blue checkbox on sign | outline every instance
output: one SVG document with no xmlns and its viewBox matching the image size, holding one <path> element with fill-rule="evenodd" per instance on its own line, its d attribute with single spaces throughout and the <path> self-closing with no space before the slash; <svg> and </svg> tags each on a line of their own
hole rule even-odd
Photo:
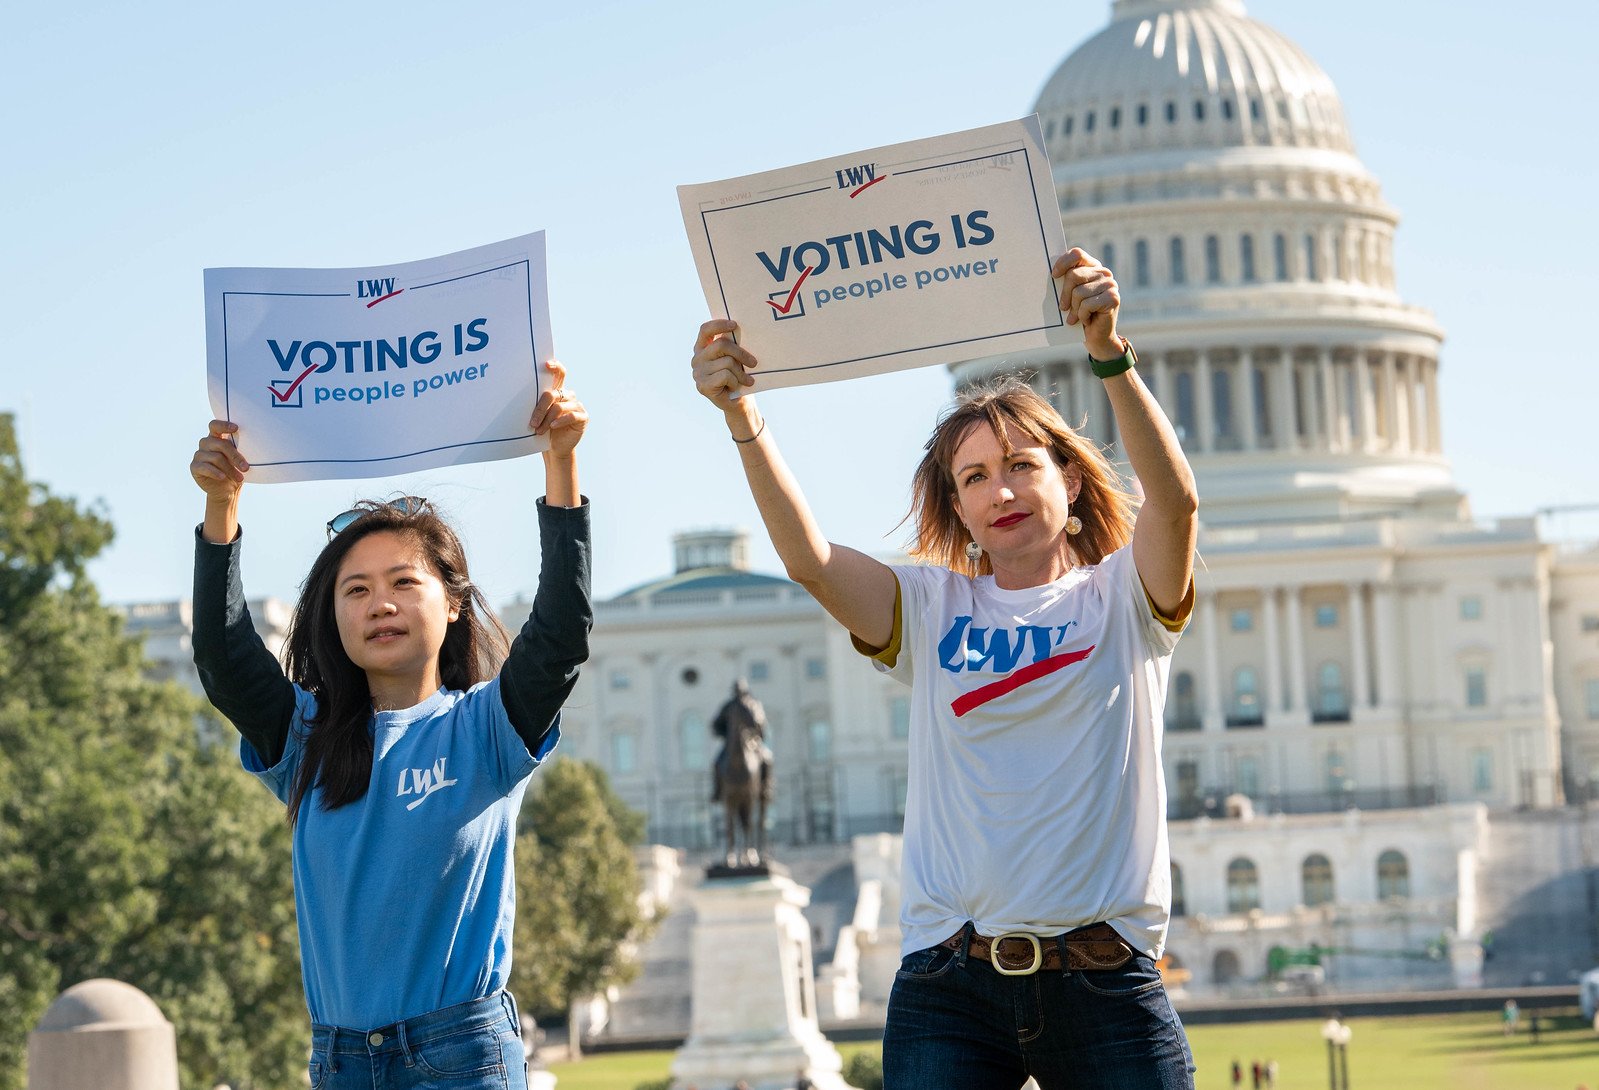
<svg viewBox="0 0 1599 1090">
<path fill-rule="evenodd" d="M 784 320 L 806 316 L 804 303 L 796 284 L 795 289 L 771 293 L 768 297 L 768 302 L 772 310 L 774 320 Z"/>
<path fill-rule="evenodd" d="M 299 380 L 274 380 L 270 383 L 271 405 L 275 408 L 296 408 L 303 407 L 303 388 Z"/>
<path fill-rule="evenodd" d="M 803 267 L 794 285 L 788 290 L 771 293 L 766 300 L 773 311 L 774 320 L 783 320 L 805 316 L 805 309 L 800 290 L 812 270 L 808 267 Z"/>
</svg>

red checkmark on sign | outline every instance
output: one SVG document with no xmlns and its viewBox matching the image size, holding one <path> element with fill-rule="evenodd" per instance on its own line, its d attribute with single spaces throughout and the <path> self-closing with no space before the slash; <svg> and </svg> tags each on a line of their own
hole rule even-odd
<svg viewBox="0 0 1599 1090">
<path fill-rule="evenodd" d="M 293 381 L 286 391 L 280 394 L 274 386 L 269 385 L 269 390 L 279 402 L 287 403 L 289 399 L 308 376 L 317 370 L 317 366 L 312 365 Z"/>
<path fill-rule="evenodd" d="M 800 275 L 785 301 L 781 305 L 774 300 L 768 299 L 768 304 L 781 314 L 788 314 L 792 307 L 802 285 L 812 270 L 808 267 L 803 267 Z"/>
</svg>

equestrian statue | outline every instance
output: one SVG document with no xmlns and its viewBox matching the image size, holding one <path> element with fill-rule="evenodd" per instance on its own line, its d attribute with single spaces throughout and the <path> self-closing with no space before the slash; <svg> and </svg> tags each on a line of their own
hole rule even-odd
<svg viewBox="0 0 1599 1090">
<path fill-rule="evenodd" d="M 720 801 L 724 806 L 727 868 L 760 867 L 765 861 L 765 815 L 772 798 L 772 753 L 765 743 L 766 717 L 761 703 L 752 696 L 745 681 L 740 679 L 734 683 L 732 697 L 718 712 L 712 724 L 712 731 L 724 742 L 713 764 L 713 802 Z M 742 833 L 742 851 L 735 851 L 735 818 Z"/>
</svg>

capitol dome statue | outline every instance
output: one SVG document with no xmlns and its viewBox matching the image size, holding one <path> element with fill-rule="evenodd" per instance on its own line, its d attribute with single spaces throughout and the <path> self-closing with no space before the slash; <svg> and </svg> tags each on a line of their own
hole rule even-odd
<svg viewBox="0 0 1599 1090">
<path fill-rule="evenodd" d="M 1142 374 L 1178 430 L 1200 481 L 1206 525 L 1408 514 L 1460 517 L 1465 505 L 1441 452 L 1437 375 L 1441 332 L 1429 311 L 1403 302 L 1395 288 L 1392 253 L 1397 214 L 1382 199 L 1377 181 L 1356 156 L 1336 90 L 1325 73 L 1296 44 L 1247 16 L 1241 0 L 1115 0 L 1109 25 L 1070 55 L 1044 85 L 1035 107 L 1042 120 L 1067 238 L 1110 264 L 1124 290 L 1124 326 L 1139 350 Z M 1108 404 L 1080 352 L 1029 357 L 1041 390 L 1100 442 L 1116 442 Z M 955 367 L 956 382 L 968 382 L 1018 363 L 987 358 Z"/>
</svg>

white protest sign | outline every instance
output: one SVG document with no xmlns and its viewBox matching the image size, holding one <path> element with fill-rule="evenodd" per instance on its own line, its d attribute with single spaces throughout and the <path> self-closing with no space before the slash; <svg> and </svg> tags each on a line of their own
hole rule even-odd
<svg viewBox="0 0 1599 1090">
<path fill-rule="evenodd" d="M 449 465 L 514 457 L 546 449 L 548 440 L 532 436 L 527 425 L 540 391 L 542 362 L 552 358 L 543 232 L 427 260 L 379 267 L 336 269 L 205 269 L 208 381 L 212 414 L 238 424 L 237 444 L 251 466 L 250 480 L 263 483 L 384 476 Z"/>
<path fill-rule="evenodd" d="M 1067 248 L 1038 118 L 1033 118 L 851 154 L 741 178 L 678 187 L 680 203 L 704 291 L 712 314 L 740 322 L 739 341 L 758 358 L 755 390 L 822 382 L 1081 342 L 1081 333 L 1065 325 L 1049 264 Z"/>
</svg>

